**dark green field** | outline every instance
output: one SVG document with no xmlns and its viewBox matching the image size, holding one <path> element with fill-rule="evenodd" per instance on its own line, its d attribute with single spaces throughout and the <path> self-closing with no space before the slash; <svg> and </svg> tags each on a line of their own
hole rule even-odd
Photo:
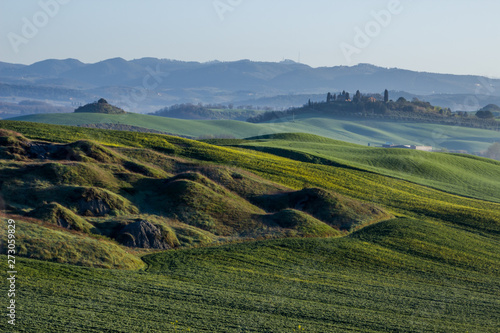
<svg viewBox="0 0 500 333">
<path fill-rule="evenodd" d="M 14 329 L 0 320 L 0 330 L 8 332 L 344 332 L 496 332 L 500 330 L 500 182 L 500 164 L 492 160 L 453 154 L 374 149 L 315 136 L 293 134 L 249 140 L 213 141 L 220 146 L 170 136 L 7 121 L 0 121 L 0 180 L 5 216 L 17 221 L 17 323 Z M 147 220 L 158 227 L 168 250 L 131 248 L 118 231 L 137 220 Z M 34 155 L 33 146 L 43 146 L 40 140 L 46 141 L 46 155 Z M 3 217 L 0 237 L 5 251 L 6 221 Z M 0 266 L 6 272 L 6 255 L 1 255 Z M 2 284 L 1 294 L 6 295 L 7 284 Z M 61 218 L 73 228 L 60 224 Z M 5 308 L 6 296 L 0 303 Z"/>
</svg>

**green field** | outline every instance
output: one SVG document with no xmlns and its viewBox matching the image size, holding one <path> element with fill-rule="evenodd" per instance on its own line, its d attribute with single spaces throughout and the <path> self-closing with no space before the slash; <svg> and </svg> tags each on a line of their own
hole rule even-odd
<svg viewBox="0 0 500 333">
<path fill-rule="evenodd" d="M 384 174 L 340 165 L 334 166 L 303 160 L 302 156 L 282 157 L 267 153 L 218 147 L 191 140 L 154 134 L 150 134 L 89 129 L 18 122 L 2 121 L 0 126 L 22 132 L 28 137 L 59 142 L 70 142 L 80 139 L 92 139 L 103 144 L 144 148 L 151 148 L 166 154 L 212 163 L 229 165 L 249 171 L 269 180 L 285 185 L 292 189 L 300 189 L 306 186 L 316 186 L 337 192 L 346 196 L 385 206 L 398 212 L 431 216 L 463 225 L 473 225 L 477 228 L 481 225 L 486 230 L 499 230 L 500 226 L 496 219 L 500 216 L 500 204 L 492 202 L 467 198 L 462 196 L 433 189 L 426 186 L 386 176 Z M 484 163 L 492 173 L 491 180 L 493 185 L 498 180 L 494 178 L 497 165 Z M 450 163 L 447 154 L 440 154 L 443 164 Z M 493 198 L 498 197 L 498 188 L 492 188 Z M 396 150 L 405 156 L 407 150 Z M 417 152 L 417 159 L 423 153 Z M 101 180 L 95 179 L 96 185 Z M 471 174 L 476 169 L 470 169 Z M 458 213 L 460 218 L 455 218 Z"/>
<path fill-rule="evenodd" d="M 500 259 L 498 241 L 441 224 L 415 220 L 400 219 L 389 222 L 384 222 L 341 239 L 298 239 L 250 243 L 212 248 L 167 252 L 144 257 L 149 268 L 138 272 L 87 268 L 22 259 L 17 264 L 19 268 L 18 331 L 41 332 L 216 332 L 346 332 L 354 331 L 371 332 L 495 332 L 500 328 L 499 265 Z M 1 256 L 2 269 L 5 270 L 5 256 Z M 0 327 L 8 330 L 3 320 Z"/>
<path fill-rule="evenodd" d="M 231 120 L 215 120 L 207 121 L 179 119 L 148 115 L 130 113 L 121 115 L 88 113 L 71 113 L 69 114 L 43 114 L 18 117 L 13 120 L 36 122 L 60 125 L 70 125 L 74 126 L 88 124 L 111 123 L 130 125 L 181 135 L 197 138 L 201 136 L 220 135 L 232 136 L 240 138 L 256 135 L 260 132 L 261 126 L 249 123 Z M 273 132 L 269 130 L 264 134 L 269 134 Z"/>
<path fill-rule="evenodd" d="M 347 120 L 331 118 L 327 118 L 323 115 L 308 114 L 292 119 L 283 118 L 276 121 L 256 124 L 230 120 L 205 121 L 176 119 L 136 114 L 113 115 L 105 114 L 43 114 L 18 117 L 11 120 L 28 121 L 64 125 L 77 125 L 103 123 L 115 123 L 141 127 L 194 138 L 214 136 L 231 136 L 237 138 L 244 138 L 275 133 L 302 132 L 314 134 L 343 141 L 365 145 L 380 145 L 389 142 L 400 144 L 419 144 L 430 145 L 437 149 L 460 150 L 471 152 L 485 151 L 494 142 L 500 140 L 499 132 L 465 127 L 417 123 L 394 122 L 379 120 Z"/>
<path fill-rule="evenodd" d="M 369 148 L 357 145 L 349 145 L 341 141 L 330 140 L 320 137 L 307 135 L 287 134 L 281 134 L 261 137 L 257 140 L 246 140 L 236 146 L 267 152 L 281 156 L 288 157 L 301 158 L 305 161 L 313 161 L 317 163 L 352 167 L 406 180 L 452 193 L 493 201 L 500 202 L 500 162 L 489 159 L 466 155 L 433 153 L 404 149 Z M 298 153 L 293 156 L 290 151 Z M 221 140 L 222 145 L 225 140 Z"/>
<path fill-rule="evenodd" d="M 499 162 L 457 154 L 378 149 L 305 134 L 286 134 L 249 140 L 213 140 L 217 145 L 165 135 L 80 128 L 13 121 L 0 121 L 1 188 L 7 216 L 18 221 L 17 325 L 13 331 L 3 319 L 0 330 L 18 332 L 340 332 L 496 332 L 500 330 L 500 205 Z M 126 247 L 111 236 L 118 225 L 128 225 L 138 218 L 156 223 L 174 250 L 162 251 Z M 72 198 L 100 199 L 109 213 L 89 215 Z M 52 155 L 44 160 L 31 157 L 29 147 L 40 144 L 29 140 L 51 141 Z M 70 231 L 53 223 L 62 216 L 76 228 Z M 2 218 L 1 240 L 6 238 L 6 220 Z M 0 268 L 6 272 L 6 255 L 0 255 Z M 1 294 L 6 295 L 7 284 L 2 284 Z M 6 296 L 0 302 L 6 306 Z"/>
</svg>

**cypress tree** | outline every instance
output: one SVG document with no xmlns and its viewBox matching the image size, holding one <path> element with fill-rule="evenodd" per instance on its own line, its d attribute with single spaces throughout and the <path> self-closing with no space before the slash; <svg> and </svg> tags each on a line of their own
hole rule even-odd
<svg viewBox="0 0 500 333">
<path fill-rule="evenodd" d="M 359 90 L 357 90 L 353 99 L 353 101 L 358 102 L 361 100 L 361 94 Z"/>
</svg>

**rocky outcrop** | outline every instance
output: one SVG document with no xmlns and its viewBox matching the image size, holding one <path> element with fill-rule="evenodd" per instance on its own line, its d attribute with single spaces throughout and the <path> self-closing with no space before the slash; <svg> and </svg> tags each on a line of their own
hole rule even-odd
<svg viewBox="0 0 500 333">
<path fill-rule="evenodd" d="M 99 199 L 95 199 L 87 201 L 83 199 L 78 202 L 79 210 L 79 214 L 83 215 L 84 216 L 104 216 L 110 213 L 111 209 L 111 207 L 103 200 Z"/>
<path fill-rule="evenodd" d="M 167 249 L 171 248 L 166 239 L 163 237 L 161 229 L 148 221 L 142 220 L 126 225 L 119 233 L 116 238 L 120 243 L 126 246 L 131 247 L 154 249 Z"/>
<path fill-rule="evenodd" d="M 32 159 L 50 159 L 52 156 L 54 154 L 58 151 L 59 147 L 58 145 L 51 144 L 43 142 L 33 142 L 33 141 L 28 144 L 28 148 L 29 156 Z"/>
</svg>

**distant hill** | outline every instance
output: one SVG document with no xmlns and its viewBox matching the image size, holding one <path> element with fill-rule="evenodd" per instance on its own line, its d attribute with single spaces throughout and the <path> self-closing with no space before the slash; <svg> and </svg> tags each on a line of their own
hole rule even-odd
<svg viewBox="0 0 500 333">
<path fill-rule="evenodd" d="M 108 103 L 105 99 L 101 98 L 96 102 L 87 104 L 78 108 L 73 112 L 78 113 L 90 113 L 111 114 L 125 114 L 126 112 L 122 109 L 112 105 Z"/>
<path fill-rule="evenodd" d="M 414 94 L 404 91 L 394 90 L 390 90 L 389 93 L 392 99 L 396 100 L 400 97 L 404 97 L 408 100 L 415 98 L 428 102 L 434 105 L 438 105 L 444 108 L 449 108 L 454 111 L 476 111 L 479 105 L 490 104 L 500 104 L 500 96 L 496 96 L 485 94 L 443 94 L 439 93 L 433 94 Z M 246 99 L 234 101 L 233 104 L 238 106 L 269 107 L 280 109 L 286 109 L 292 107 L 297 107 L 303 105 L 305 101 L 319 102 L 325 100 L 325 92 L 320 93 L 308 94 L 290 94 Z"/>
<path fill-rule="evenodd" d="M 187 62 L 167 59 L 145 58 L 127 61 L 121 58 L 114 58 L 91 64 L 86 64 L 74 59 L 58 60 L 51 59 L 28 65 L 0 63 L 0 80 L 2 84 L 16 85 L 15 91 L 0 94 L 14 97 L 33 98 L 32 93 L 48 95 L 43 99 L 62 98 L 52 94 L 47 89 L 65 89 L 76 90 L 67 97 L 79 103 L 88 103 L 89 99 L 104 95 L 116 105 L 132 111 L 138 110 L 151 112 L 172 104 L 187 103 L 235 103 L 243 100 L 247 106 L 254 100 L 259 103 L 259 99 L 276 96 L 291 96 L 299 94 L 312 95 L 324 92 L 345 89 L 353 93 L 358 89 L 365 92 L 380 93 L 385 89 L 421 96 L 433 95 L 433 103 L 456 110 L 475 111 L 483 104 L 499 103 L 499 93 L 490 93 L 500 91 L 500 80 L 470 75 L 456 75 L 419 72 L 395 68 L 385 68 L 367 64 L 314 68 L 307 65 L 291 61 L 275 62 L 258 62 L 247 60 L 228 62 Z M 274 101 L 272 106 L 287 107 L 291 104 L 285 97 Z M 140 101 L 135 98 L 140 92 L 142 97 Z M 45 90 L 39 91 L 40 86 Z"/>
<path fill-rule="evenodd" d="M 24 100 L 17 103 L 4 102 L 0 101 L 0 118 L 5 119 L 25 115 L 47 113 L 68 113 L 74 111 L 69 107 L 58 106 L 47 103 L 40 101 L 28 100 Z"/>
<path fill-rule="evenodd" d="M 500 112 L 500 107 L 498 105 L 494 104 L 489 104 L 479 110 L 482 111 Z"/>
<path fill-rule="evenodd" d="M 82 90 L 63 87 L 56 85 L 46 86 L 48 85 L 24 84 L 19 84 L 20 80 L 16 80 L 17 84 L 12 84 L 0 83 L 0 97 L 7 98 L 15 98 L 23 100 L 26 99 L 34 99 L 56 101 L 70 101 L 73 99 L 80 101 L 84 101 L 95 97 L 91 94 Z"/>
<path fill-rule="evenodd" d="M 73 70 L 77 68 L 84 67 L 85 64 L 75 59 L 55 60 L 57 59 L 47 59 L 22 68 L 20 71 L 22 73 L 26 76 L 33 77 L 38 77 L 42 76 L 49 77 L 58 76 L 62 74 Z"/>
<path fill-rule="evenodd" d="M 248 60 L 242 60 L 230 62 L 213 62 L 203 63 L 151 58 L 146 58 L 128 61 L 121 58 L 114 58 L 91 64 L 84 64 L 75 59 L 57 60 L 46 60 L 28 66 L 3 64 L 0 68 L 1 79 L 29 77 L 31 84 L 48 78 L 71 79 L 86 85 L 95 87 L 112 86 L 142 86 L 143 79 L 148 75 L 152 78 L 150 84 L 157 82 L 160 90 L 166 88 L 200 88 L 213 87 L 230 91 L 245 90 L 251 93 L 272 96 L 282 93 L 305 93 L 312 90 L 325 89 L 337 90 L 342 89 L 378 92 L 384 89 L 405 91 L 416 94 L 427 94 L 440 93 L 444 94 L 477 93 L 477 85 L 486 81 L 494 86 L 499 84 L 500 80 L 483 78 L 479 76 L 442 74 L 419 72 L 395 68 L 385 68 L 367 64 L 314 68 L 307 65 L 291 61 L 277 62 L 256 62 Z"/>
<path fill-rule="evenodd" d="M 460 112 L 452 113 L 450 109 L 432 105 L 428 102 L 421 101 L 416 98 L 409 101 L 403 97 L 399 97 L 396 101 L 390 100 L 388 96 L 386 101 L 381 100 L 383 96 L 371 94 L 366 95 L 362 94 L 358 90 L 355 95 L 351 97 L 348 93 L 344 91 L 338 94 L 327 93 L 326 101 L 316 102 L 309 101 L 301 107 L 297 108 L 291 108 L 285 111 L 271 111 L 257 115 L 247 120 L 250 122 L 257 123 L 273 121 L 283 118 L 289 118 L 301 115 L 308 115 L 312 113 L 317 113 L 322 114 L 326 117 L 347 118 L 351 120 L 380 119 L 384 119 L 397 122 L 407 122 L 428 123 L 469 127 L 480 128 L 499 131 L 499 123 L 492 118 L 494 117 L 491 111 L 478 111 L 474 116 L 470 116 L 465 112 Z"/>
</svg>

